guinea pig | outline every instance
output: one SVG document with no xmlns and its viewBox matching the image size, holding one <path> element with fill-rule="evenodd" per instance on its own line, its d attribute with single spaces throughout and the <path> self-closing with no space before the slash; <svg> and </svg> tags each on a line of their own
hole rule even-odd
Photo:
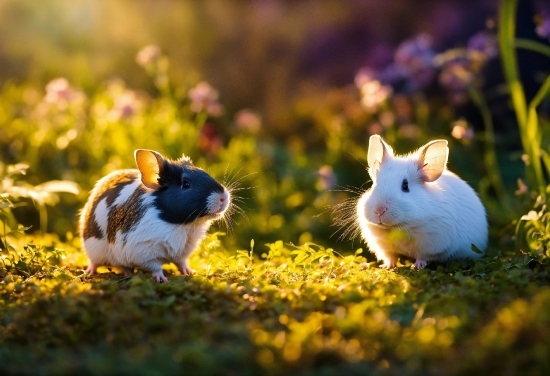
<svg viewBox="0 0 550 376">
<path fill-rule="evenodd" d="M 468 184 L 447 169 L 448 149 L 446 140 L 431 141 L 414 152 L 404 156 L 395 156 L 391 147 L 384 142 L 380 136 L 374 135 L 369 139 L 368 158 L 368 171 L 373 183 L 372 187 L 363 194 L 357 202 L 356 215 L 362 237 L 379 261 L 383 261 L 382 268 L 394 268 L 399 254 L 415 259 L 414 268 L 423 269 L 429 261 L 442 262 L 466 258 L 477 259 L 481 254 L 472 250 L 473 245 L 479 250 L 484 250 L 488 242 L 488 224 L 485 210 L 478 196 Z"/>
<path fill-rule="evenodd" d="M 194 166 L 190 159 L 184 156 L 174 161 L 166 159 L 155 151 L 139 149 L 135 151 L 135 159 L 138 169 L 131 169 L 114 171 L 97 182 L 80 214 L 79 229 L 82 243 L 89 260 L 88 274 L 95 274 L 98 266 L 116 266 L 122 268 L 127 276 L 134 267 L 151 272 L 157 282 L 168 282 L 162 271 L 162 264 L 172 262 L 177 265 L 180 272 L 184 275 L 193 274 L 187 262 L 190 255 L 197 247 L 213 221 L 222 218 L 231 204 L 231 197 L 229 191 L 203 170 Z"/>
</svg>

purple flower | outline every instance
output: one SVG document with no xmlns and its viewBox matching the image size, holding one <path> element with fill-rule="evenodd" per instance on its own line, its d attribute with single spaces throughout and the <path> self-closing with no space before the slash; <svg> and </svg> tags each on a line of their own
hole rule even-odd
<svg viewBox="0 0 550 376">
<path fill-rule="evenodd" d="M 498 48 L 497 41 L 495 35 L 489 32 L 485 31 L 481 31 L 471 37 L 468 41 L 467 46 L 467 50 L 471 52 L 477 52 L 483 54 L 487 60 L 496 57 L 498 54 Z"/>
<path fill-rule="evenodd" d="M 392 69 L 397 69 L 413 85 L 413 89 L 423 88 L 429 85 L 433 80 L 435 76 L 435 71 L 432 63 L 435 53 L 432 47 L 432 38 L 427 34 L 423 33 L 418 35 L 413 38 L 406 40 L 399 45 L 394 55 L 395 67 Z"/>
<path fill-rule="evenodd" d="M 446 64 L 443 68 L 439 76 L 439 84 L 447 90 L 453 92 L 458 92 L 465 91 L 469 85 L 473 83 L 475 76 L 471 70 L 468 61 L 462 61 L 459 60 Z"/>
<path fill-rule="evenodd" d="M 214 89 L 211 85 L 204 81 L 198 83 L 195 87 L 189 90 L 188 96 L 191 101 L 191 110 L 196 113 L 204 111 L 211 116 L 217 116 L 221 115 L 223 111 L 223 107 L 218 101 L 219 95 L 218 91 Z"/>
<path fill-rule="evenodd" d="M 482 31 L 469 38 L 466 48 L 456 48 L 450 49 L 434 57 L 433 62 L 435 66 L 441 69 L 438 80 L 441 86 L 449 92 L 449 98 L 456 104 L 460 104 L 466 101 L 466 92 L 470 86 L 476 83 L 480 73 L 490 59 L 498 56 L 498 50 L 496 37 L 491 33 L 487 31 Z"/>
<path fill-rule="evenodd" d="M 550 11 L 546 10 L 544 11 L 543 11 L 535 17 L 536 28 L 536 32 L 538 36 L 544 39 L 550 39 Z"/>
</svg>

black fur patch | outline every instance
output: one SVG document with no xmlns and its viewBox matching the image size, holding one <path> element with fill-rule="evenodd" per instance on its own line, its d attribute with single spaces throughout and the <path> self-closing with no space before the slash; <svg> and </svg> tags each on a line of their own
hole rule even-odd
<svg viewBox="0 0 550 376">
<path fill-rule="evenodd" d="M 208 198 L 213 192 L 223 193 L 224 187 L 202 169 L 196 167 L 191 163 L 185 160 L 170 162 L 166 162 L 160 172 L 160 177 L 158 181 L 161 187 L 151 195 L 155 198 L 153 205 L 159 212 L 159 216 L 163 221 L 174 224 L 188 224 L 203 216 L 208 215 Z M 187 187 L 183 187 L 183 181 L 187 182 Z"/>
<path fill-rule="evenodd" d="M 113 175 L 111 179 L 103 183 L 95 194 L 96 195 L 89 198 L 93 203 L 86 213 L 82 213 L 85 216 L 84 227 L 81 231 L 82 239 L 87 239 L 93 237 L 100 239 L 104 238 L 103 232 L 95 219 L 95 213 L 98 204 L 101 200 L 106 199 L 107 208 L 111 207 L 123 188 L 127 185 L 130 184 L 139 178 L 139 171 L 135 170 L 126 170 L 114 175 Z"/>
</svg>

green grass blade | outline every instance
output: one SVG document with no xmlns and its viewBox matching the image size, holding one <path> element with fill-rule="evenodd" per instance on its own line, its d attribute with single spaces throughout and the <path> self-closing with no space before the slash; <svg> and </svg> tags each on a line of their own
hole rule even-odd
<svg viewBox="0 0 550 376">
<path fill-rule="evenodd" d="M 517 38 L 514 45 L 516 48 L 520 48 L 536 52 L 546 56 L 550 58 L 550 47 L 538 42 L 531 40 L 521 38 Z"/>
</svg>

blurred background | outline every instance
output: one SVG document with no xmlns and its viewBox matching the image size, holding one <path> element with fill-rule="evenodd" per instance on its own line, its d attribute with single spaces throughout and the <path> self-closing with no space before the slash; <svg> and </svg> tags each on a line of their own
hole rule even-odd
<svg viewBox="0 0 550 376">
<path fill-rule="evenodd" d="M 392 63 L 395 48 L 404 40 L 420 33 L 431 35 L 434 50 L 440 51 L 466 43 L 470 36 L 483 29 L 496 16 L 497 0 L 397 0 L 390 2 L 382 0 L 303 0 L 208 1 L 144 0 L 87 0 L 38 2 L 31 0 L 0 0 L 0 79 L 31 82 L 44 85 L 51 79 L 61 76 L 89 92 L 94 90 L 98 83 L 115 76 L 121 78 L 131 87 L 152 89 L 150 81 L 135 62 L 135 55 L 144 45 L 157 44 L 170 58 L 170 75 L 176 86 L 202 77 L 219 90 L 222 100 L 229 109 L 252 108 L 262 112 L 265 125 L 274 134 L 287 135 L 296 131 L 290 114 L 297 103 L 304 98 L 324 95 L 328 89 L 352 84 L 357 71 L 364 65 L 378 69 Z"/>
<path fill-rule="evenodd" d="M 31 166 L 26 180 L 34 185 L 53 178 L 78 182 L 83 193 L 48 209 L 50 221 L 43 230 L 58 233 L 61 237 L 74 236 L 76 214 L 97 178 L 114 169 L 133 166 L 133 149 L 143 147 L 156 149 L 174 158 L 184 152 L 215 176 L 240 180 L 243 209 L 249 219 L 237 214 L 229 243 L 246 248 L 251 238 L 266 242 L 281 239 L 287 242 L 323 241 L 348 250 L 361 245 L 338 242 L 339 232 L 334 226 L 333 208 L 369 187 L 365 169 L 367 138 L 374 133 L 382 134 L 400 152 L 407 152 L 438 136 L 451 140 L 450 167 L 477 189 L 489 210 L 492 226 L 498 233 L 510 223 L 525 202 L 510 199 L 523 172 L 521 146 L 503 82 L 494 32 L 498 0 L 257 0 L 253 1 L 97 0 L 0 0 L 0 160 L 9 164 L 25 162 Z M 520 55 L 527 95 L 531 97 L 550 70 L 549 60 L 524 50 Z M 537 13 L 545 1 L 521 1 L 518 17 L 518 35 L 549 43 L 535 32 Z M 487 120 L 495 129 L 496 165 L 485 162 Z M 20 208 L 18 220 L 37 229 L 38 218 L 30 208 Z"/>
</svg>

